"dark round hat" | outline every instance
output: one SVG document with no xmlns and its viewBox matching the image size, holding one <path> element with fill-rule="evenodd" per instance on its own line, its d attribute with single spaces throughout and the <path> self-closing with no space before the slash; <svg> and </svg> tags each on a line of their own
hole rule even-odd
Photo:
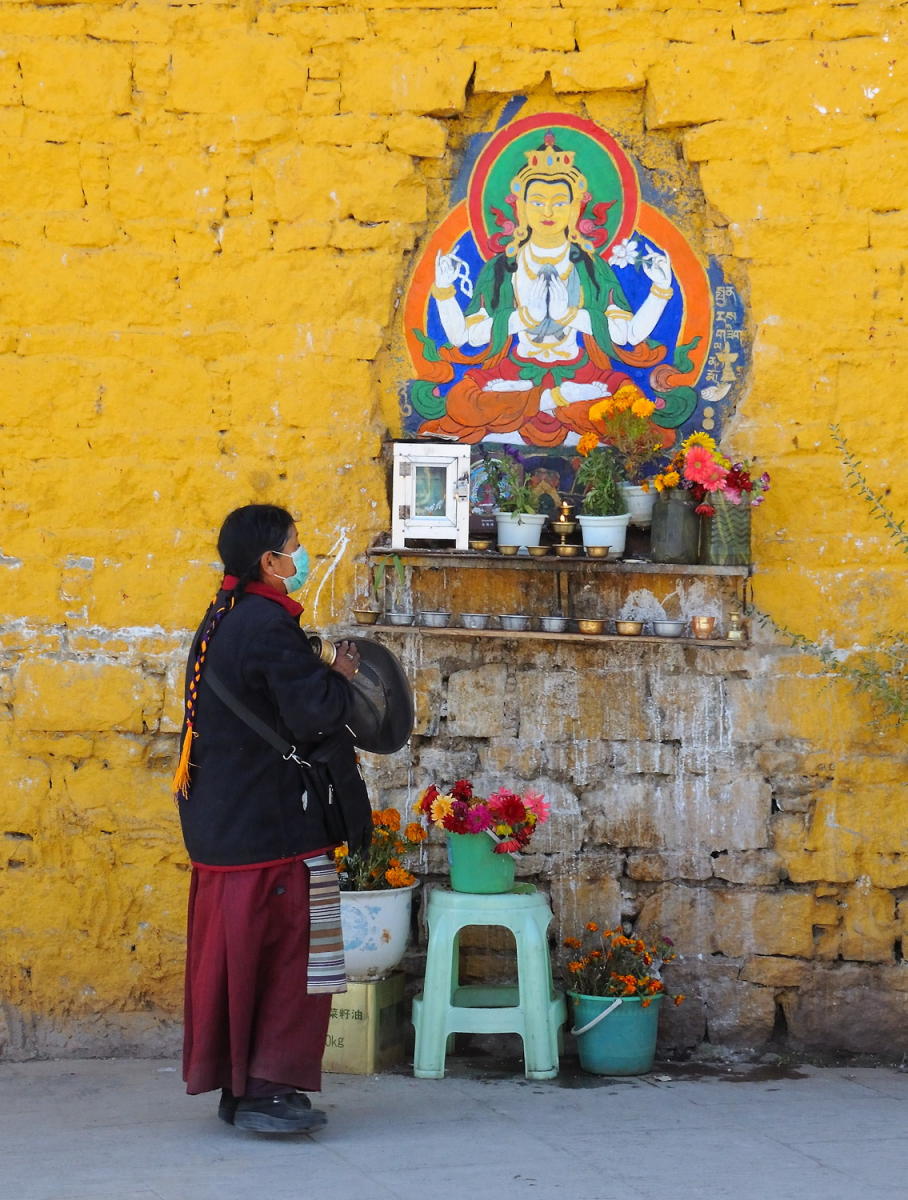
<svg viewBox="0 0 908 1200">
<path fill-rule="evenodd" d="M 364 751 L 381 754 L 392 754 L 405 745 L 413 730 L 415 713 L 412 690 L 400 661 L 387 647 L 368 639 L 356 637 L 350 639 L 356 646 L 360 654 L 359 671 L 350 682 L 355 694 L 353 714 L 349 722 L 356 746 Z"/>
</svg>

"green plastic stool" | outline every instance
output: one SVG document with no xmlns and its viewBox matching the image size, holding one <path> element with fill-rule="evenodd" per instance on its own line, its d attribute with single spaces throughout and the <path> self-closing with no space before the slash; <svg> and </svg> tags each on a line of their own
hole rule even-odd
<svg viewBox="0 0 908 1200">
<path fill-rule="evenodd" d="M 436 887 L 429 896 L 427 920 L 429 934 L 423 994 L 412 1001 L 415 1031 L 414 1076 L 421 1078 L 443 1078 L 449 1038 L 453 1033 L 518 1033 L 523 1041 L 525 1074 L 528 1079 L 550 1079 L 559 1073 L 559 1032 L 566 1018 L 565 997 L 553 989 L 547 932 L 553 914 L 545 896 L 528 885 L 520 885 L 512 892 L 497 894 L 459 893 Z M 464 926 L 501 926 L 510 930 L 516 941 L 518 985 L 459 985 L 459 934 Z"/>
</svg>

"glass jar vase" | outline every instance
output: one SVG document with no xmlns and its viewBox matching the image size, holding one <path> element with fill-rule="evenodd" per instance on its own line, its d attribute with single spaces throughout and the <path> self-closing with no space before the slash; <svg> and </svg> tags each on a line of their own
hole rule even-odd
<svg viewBox="0 0 908 1200">
<path fill-rule="evenodd" d="M 658 494 L 653 507 L 651 530 L 651 556 L 654 563 L 695 564 L 699 562 L 700 519 L 695 511 L 696 503 L 690 491 L 671 487 Z"/>
</svg>

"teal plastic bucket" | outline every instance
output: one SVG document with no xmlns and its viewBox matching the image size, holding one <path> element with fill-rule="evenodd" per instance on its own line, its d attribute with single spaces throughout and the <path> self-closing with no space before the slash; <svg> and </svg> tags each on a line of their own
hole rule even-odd
<svg viewBox="0 0 908 1200">
<path fill-rule="evenodd" d="M 494 852 L 495 842 L 485 833 L 473 834 L 449 834 L 448 839 L 448 850 L 451 884 L 454 891 L 477 894 L 490 894 L 508 892 L 513 888 L 515 875 L 515 860 L 509 853 L 499 854 Z"/>
<path fill-rule="evenodd" d="M 576 1038 L 581 1068 L 591 1073 L 620 1076 L 644 1074 L 651 1070 L 655 1054 L 659 1014 L 663 995 L 658 993 L 644 1009 L 642 997 L 626 998 L 591 996 L 571 992 L 573 1019 L 572 1033 Z"/>
</svg>

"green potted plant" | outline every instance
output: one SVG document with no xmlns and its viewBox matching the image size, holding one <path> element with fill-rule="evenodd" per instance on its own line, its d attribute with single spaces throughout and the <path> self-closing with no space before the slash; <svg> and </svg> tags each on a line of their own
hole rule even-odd
<svg viewBox="0 0 908 1200">
<path fill-rule="evenodd" d="M 630 512 L 630 524 L 644 528 L 650 526 L 655 493 L 649 481 L 643 477 L 643 469 L 664 452 L 664 431 L 655 426 L 651 419 L 656 405 L 636 385 L 629 381 L 620 386 L 613 396 L 609 396 L 596 406 L 596 415 L 605 422 L 607 431 L 605 439 L 619 458 L 623 478 L 620 485 Z"/>
<path fill-rule="evenodd" d="M 455 782 L 449 793 L 444 793 L 433 783 L 426 788 L 414 807 L 414 812 L 447 834 L 452 890 L 473 893 L 498 893 L 510 890 L 514 883 L 515 855 L 527 847 L 537 827 L 549 819 L 549 806 L 542 795 L 528 792 L 523 796 L 502 786 L 487 797 L 474 795 L 472 781 L 463 779 Z"/>
<path fill-rule="evenodd" d="M 650 1070 L 654 1059 L 659 1012 L 666 989 L 661 973 L 663 966 L 675 958 L 673 943 L 667 937 L 655 936 L 647 940 L 627 934 L 622 928 L 603 928 L 597 921 L 588 921 L 580 937 L 569 937 L 563 940 L 568 953 L 565 974 L 573 1015 L 572 1034 L 576 1037 L 581 1068 L 593 1073 L 612 1075 L 639 1075 Z M 674 1004 L 680 1004 L 685 997 L 676 994 Z"/>
<path fill-rule="evenodd" d="M 334 851 L 341 895 L 341 922 L 348 978 L 355 980 L 381 979 L 396 967 L 405 953 L 409 936 L 412 896 L 418 881 L 404 864 L 405 857 L 415 851 L 426 839 L 426 830 L 417 822 L 411 822 L 403 829 L 400 814 L 395 808 L 372 811 L 373 831 L 370 847 L 350 855 L 345 845 Z"/>
<path fill-rule="evenodd" d="M 601 445 L 596 434 L 588 433 L 582 436 L 578 444 L 578 460 L 574 483 L 575 490 L 582 492 L 581 512 L 578 517 L 581 527 L 584 546 L 599 546 L 608 548 L 608 558 L 617 558 L 623 553 L 630 516 L 625 498 L 620 486 L 621 478 L 619 465 L 613 453 Z"/>
<path fill-rule="evenodd" d="M 498 545 L 523 547 L 539 545 L 542 529 L 547 519 L 546 514 L 540 512 L 541 493 L 516 450 L 503 446 L 499 452 L 485 454 L 482 461 L 485 478 L 494 500 Z"/>
</svg>

